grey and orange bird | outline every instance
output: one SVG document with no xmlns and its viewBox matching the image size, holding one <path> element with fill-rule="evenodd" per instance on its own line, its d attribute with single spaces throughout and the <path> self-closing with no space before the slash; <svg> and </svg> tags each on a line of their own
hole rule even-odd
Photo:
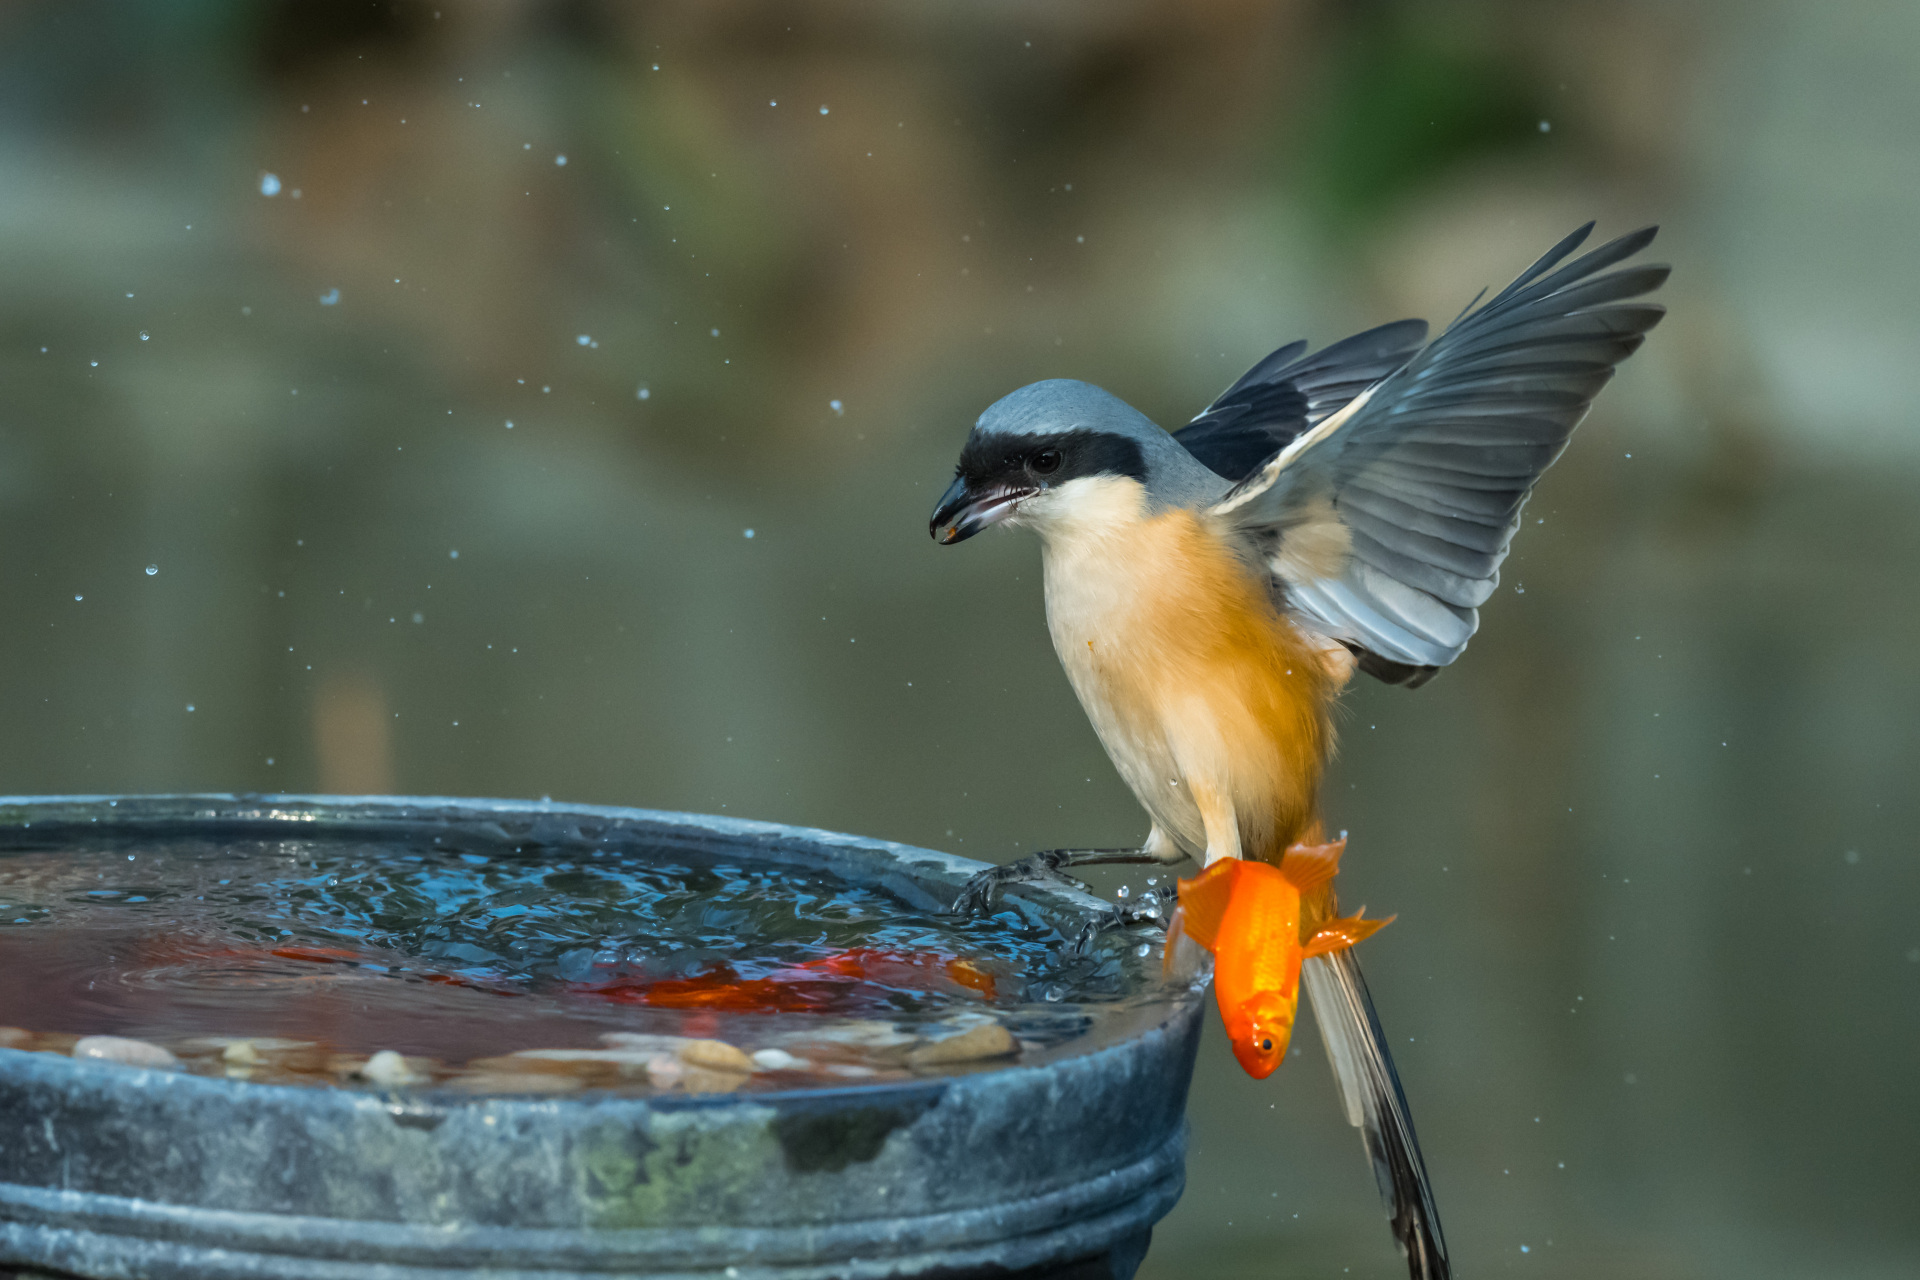
<svg viewBox="0 0 1920 1280">
<path fill-rule="evenodd" d="M 985 910 L 998 887 L 1100 862 L 1166 863 L 1240 857 L 1278 863 L 1288 846 L 1322 839 L 1317 793 L 1333 736 L 1331 706 L 1354 670 L 1414 688 L 1462 655 L 1496 582 L 1527 497 L 1614 371 L 1665 313 L 1642 298 L 1666 280 L 1666 266 L 1620 264 L 1653 241 L 1648 227 L 1566 262 L 1592 231 L 1591 223 L 1562 240 L 1489 302 L 1467 311 L 1430 344 L 1421 320 L 1384 325 L 1307 356 L 1302 341 L 1269 354 L 1187 426 L 1170 434 L 1106 391 L 1074 380 L 1043 381 L 1012 392 L 980 416 L 930 524 L 937 541 L 954 544 L 995 523 L 1032 527 L 1042 538 L 1046 618 L 1058 656 L 1109 757 L 1152 821 L 1139 850 L 1054 850 L 978 875 L 955 909 Z M 1350 950 L 1309 960 L 1304 979 L 1351 1122 L 1362 1129 L 1394 1228 L 1416 1278 L 1448 1276 L 1444 1242 L 1408 1109 L 1365 983 Z"/>
</svg>

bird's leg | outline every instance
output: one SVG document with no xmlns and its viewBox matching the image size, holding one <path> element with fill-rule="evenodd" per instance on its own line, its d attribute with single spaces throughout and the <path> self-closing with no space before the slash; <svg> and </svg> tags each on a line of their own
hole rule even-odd
<svg viewBox="0 0 1920 1280">
<path fill-rule="evenodd" d="M 1150 920 L 1166 925 L 1177 902 L 1177 884 L 1168 884 L 1149 889 L 1137 903 L 1120 903 L 1101 912 L 1085 924 L 1072 947 L 1076 953 L 1086 953 L 1101 933 Z M 1231 803 L 1221 792 L 1191 775 L 1186 781 L 1200 809 L 1208 841 L 1202 864 L 1209 866 L 1222 857 L 1239 857 L 1241 853 L 1237 823 Z M 1182 854 L 1156 825 L 1143 852 L 1157 852 L 1161 855 L 1153 860 L 1163 862 L 1179 861 Z"/>
<path fill-rule="evenodd" d="M 986 913 L 1001 890 L 1010 885 L 1022 883 L 1050 883 L 1058 886 L 1086 891 L 1090 888 L 1085 882 L 1068 873 L 1068 868 L 1112 864 L 1161 864 L 1181 857 L 1177 850 L 1171 860 L 1153 849 L 1151 841 L 1146 849 L 1059 849 L 1040 851 L 1011 863 L 981 871 L 970 878 L 952 907 L 953 914 L 974 915 Z"/>
</svg>

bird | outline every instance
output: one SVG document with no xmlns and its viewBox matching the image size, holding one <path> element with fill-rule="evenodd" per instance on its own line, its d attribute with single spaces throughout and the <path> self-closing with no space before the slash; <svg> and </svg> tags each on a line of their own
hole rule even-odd
<svg viewBox="0 0 1920 1280">
<path fill-rule="evenodd" d="M 1072 868 L 1106 862 L 1167 865 L 1242 857 L 1277 866 L 1291 846 L 1323 843 L 1319 788 L 1334 741 L 1334 704 L 1355 673 L 1414 689 L 1462 656 L 1494 589 L 1528 497 L 1611 376 L 1665 314 L 1645 297 L 1667 280 L 1668 266 L 1626 262 L 1652 243 L 1658 228 L 1642 228 L 1574 257 L 1594 229 L 1592 221 L 1563 238 L 1490 300 L 1483 291 L 1434 339 L 1420 319 L 1385 323 L 1310 354 L 1304 340 L 1272 351 L 1180 430 L 1169 432 L 1105 389 L 1063 377 L 1023 386 L 989 406 L 973 426 L 929 525 L 936 542 L 954 545 L 993 525 L 1031 528 L 1041 539 L 1046 622 L 1059 660 L 1112 763 L 1151 821 L 1139 848 L 1048 850 L 975 875 L 954 909 L 979 914 L 1009 884 L 1072 878 Z M 1361 1130 L 1394 1232 L 1416 1280 L 1442 1280 L 1451 1274 L 1438 1213 L 1403 1089 L 1353 949 L 1308 959 L 1302 975 L 1350 1123 Z M 1127 923 L 1158 907 L 1114 908 L 1114 922 Z"/>
</svg>

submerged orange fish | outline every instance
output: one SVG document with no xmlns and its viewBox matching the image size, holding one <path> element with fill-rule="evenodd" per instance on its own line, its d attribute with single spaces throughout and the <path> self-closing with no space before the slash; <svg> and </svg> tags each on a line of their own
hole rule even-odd
<svg viewBox="0 0 1920 1280">
<path fill-rule="evenodd" d="M 1346 949 L 1367 937 L 1393 919 L 1328 918 L 1333 909 L 1332 885 L 1345 844 L 1344 838 L 1331 844 L 1290 846 L 1278 867 L 1236 858 L 1221 858 L 1195 877 L 1178 881 L 1179 907 L 1169 931 L 1169 953 L 1183 934 L 1215 954 L 1215 997 L 1237 1061 L 1254 1078 L 1268 1077 L 1284 1057 L 1297 1009 L 1301 965 L 1306 958 Z"/>
<path fill-rule="evenodd" d="M 890 987 L 994 999 L 995 974 L 969 959 L 926 952 L 907 952 L 863 947 L 784 967 L 764 977 L 744 978 L 724 962 L 694 977 L 668 979 L 618 978 L 606 981 L 568 984 L 568 992 L 628 1004 L 680 1009 L 702 1009 L 729 1012 L 795 1012 L 830 1011 Z"/>
</svg>

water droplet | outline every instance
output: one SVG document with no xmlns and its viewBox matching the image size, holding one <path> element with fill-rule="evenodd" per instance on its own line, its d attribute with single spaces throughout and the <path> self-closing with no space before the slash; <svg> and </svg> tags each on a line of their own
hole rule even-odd
<svg viewBox="0 0 1920 1280">
<path fill-rule="evenodd" d="M 322 306 L 331 306 L 337 304 L 340 299 L 340 290 L 335 287 L 330 289 L 324 294 L 320 295 L 319 301 Z"/>
<path fill-rule="evenodd" d="M 643 385 L 637 388 L 636 395 L 637 399 L 643 401 L 650 399 L 650 389 Z"/>
<path fill-rule="evenodd" d="M 743 537 L 750 540 L 755 537 L 755 530 L 752 528 L 748 528 L 743 531 Z"/>
<path fill-rule="evenodd" d="M 1122 885 L 1116 891 L 1116 898 L 1124 900 L 1130 897 L 1130 886 Z"/>
<path fill-rule="evenodd" d="M 1147 957 L 1151 952 L 1151 944 L 1145 943 L 1141 943 L 1136 946 L 1135 951 L 1136 956 L 1143 958 Z"/>
<path fill-rule="evenodd" d="M 718 328 L 712 328 L 710 331 L 710 336 L 717 339 L 720 335 L 720 332 Z"/>
<path fill-rule="evenodd" d="M 1543 119 L 1538 122 L 1538 131 L 1544 134 L 1551 131 L 1551 123 L 1547 120 Z"/>
<path fill-rule="evenodd" d="M 513 429 L 515 424 L 512 420 L 505 420 L 505 429 Z"/>
<path fill-rule="evenodd" d="M 156 576 L 159 570 L 157 564 L 149 564 L 145 569 L 146 576 Z"/>
<path fill-rule="evenodd" d="M 79 602 L 83 600 L 83 596 L 78 594 L 74 596 L 74 601 Z"/>
<path fill-rule="evenodd" d="M 147 341 L 151 338 L 147 331 L 141 331 L 139 334 L 139 340 L 143 341 Z"/>
<path fill-rule="evenodd" d="M 412 615 L 412 621 L 416 624 L 420 624 L 424 622 L 424 613 L 416 611 Z"/>
<path fill-rule="evenodd" d="M 563 154 L 558 154 L 555 158 L 555 165 L 563 167 L 567 164 L 567 157 Z"/>
<path fill-rule="evenodd" d="M 277 196 L 281 189 L 281 181 L 275 174 L 268 172 L 261 175 L 259 182 L 259 189 L 262 195 L 269 197 Z"/>
<path fill-rule="evenodd" d="M 449 552 L 450 559 L 457 560 L 460 554 L 457 549 L 454 549 Z"/>
<path fill-rule="evenodd" d="M 589 334 L 579 334 L 576 339 L 577 344 L 583 346 L 588 346 L 593 342 Z"/>
<path fill-rule="evenodd" d="M 844 414 L 843 403 L 838 399 L 834 399 L 829 402 L 831 410 L 836 414 Z"/>
<path fill-rule="evenodd" d="M 823 116 L 829 115 L 829 109 L 826 105 L 822 105 L 819 109 L 819 113 Z"/>
<path fill-rule="evenodd" d="M 186 711 L 190 713 L 195 711 L 195 704 L 186 704 Z"/>
</svg>

